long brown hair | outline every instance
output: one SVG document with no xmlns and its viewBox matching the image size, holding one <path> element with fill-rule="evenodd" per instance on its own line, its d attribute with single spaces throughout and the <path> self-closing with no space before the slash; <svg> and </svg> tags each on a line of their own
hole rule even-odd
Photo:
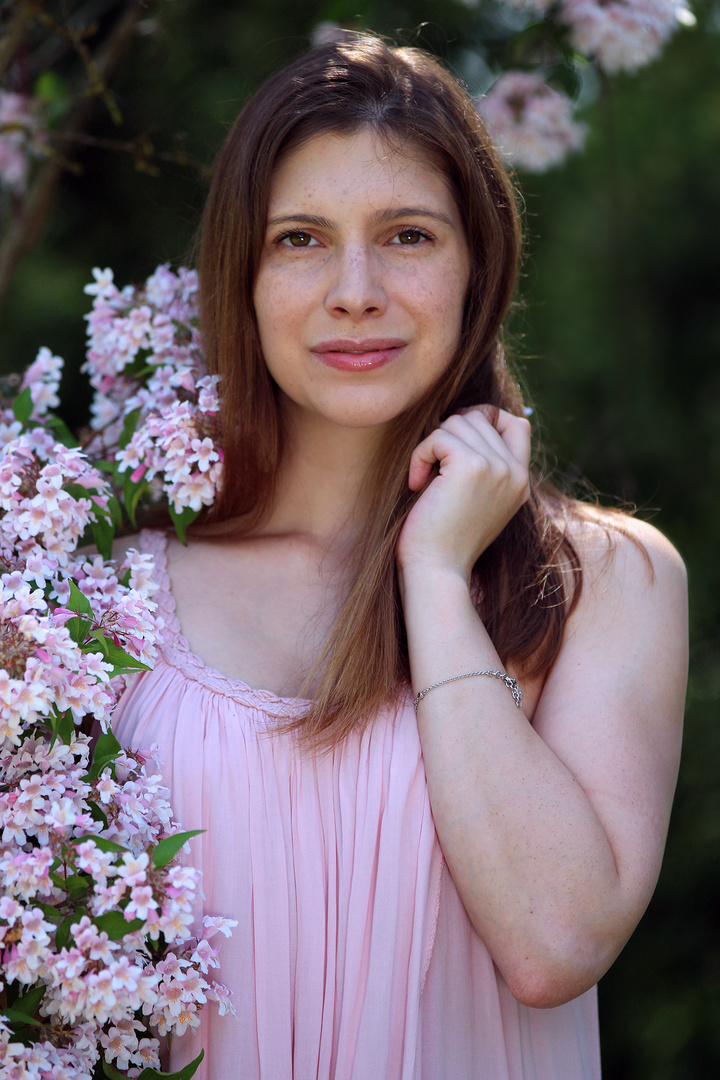
<svg viewBox="0 0 720 1080">
<path fill-rule="evenodd" d="M 407 471 L 412 449 L 446 417 L 464 406 L 487 402 L 521 415 L 522 396 L 506 365 L 499 335 L 514 289 L 520 253 L 521 237 L 514 189 L 467 94 L 439 63 L 418 49 L 390 47 L 373 34 L 349 34 L 338 42 L 317 47 L 269 79 L 244 107 L 221 150 L 203 220 L 199 266 L 201 320 L 208 363 L 222 378 L 225 463 L 223 487 L 210 520 L 240 519 L 245 534 L 258 527 L 272 507 L 283 444 L 277 389 L 262 358 L 253 304 L 253 290 L 265 236 L 271 180 L 280 158 L 314 135 L 369 127 L 394 145 L 410 144 L 426 153 L 448 179 L 464 224 L 472 265 L 458 353 L 436 384 L 395 422 L 367 477 L 364 531 L 357 546 L 354 578 L 324 651 L 306 685 L 314 680 L 313 704 L 297 725 L 311 741 L 332 744 L 407 687 L 409 664 L 395 565 L 395 546 L 402 524 L 417 495 L 407 488 Z M 485 625 L 504 663 L 511 662 L 528 676 L 547 672 L 558 652 L 566 617 L 576 599 L 581 575 L 578 557 L 559 520 L 572 511 L 571 503 L 533 477 L 531 497 L 474 566 L 474 580 Z"/>
</svg>

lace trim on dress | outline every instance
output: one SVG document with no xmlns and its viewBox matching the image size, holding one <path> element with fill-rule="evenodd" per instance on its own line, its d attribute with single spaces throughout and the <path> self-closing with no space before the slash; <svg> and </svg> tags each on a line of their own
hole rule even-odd
<svg viewBox="0 0 720 1080">
<path fill-rule="evenodd" d="M 139 545 L 141 552 L 150 554 L 154 561 L 154 579 L 159 587 L 158 592 L 153 596 L 163 623 L 158 649 L 165 661 L 191 679 L 222 695 L 230 698 L 238 703 L 264 712 L 276 718 L 285 718 L 300 714 L 310 702 L 299 698 L 283 698 L 268 690 L 253 688 L 241 680 L 232 679 L 206 664 L 191 648 L 183 633 L 178 617 L 168 569 L 167 546 L 168 538 L 164 530 L 144 529 L 140 532 Z"/>
</svg>

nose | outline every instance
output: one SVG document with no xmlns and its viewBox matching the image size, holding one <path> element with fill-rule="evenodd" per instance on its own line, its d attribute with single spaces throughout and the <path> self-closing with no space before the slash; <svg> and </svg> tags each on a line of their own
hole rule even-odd
<svg viewBox="0 0 720 1080">
<path fill-rule="evenodd" d="M 334 316 L 350 315 L 354 320 L 367 315 L 373 316 L 382 314 L 387 308 L 387 297 L 381 280 L 380 269 L 370 250 L 360 246 L 354 246 L 337 253 L 333 261 L 333 275 L 326 294 L 325 305 L 327 311 Z"/>
</svg>

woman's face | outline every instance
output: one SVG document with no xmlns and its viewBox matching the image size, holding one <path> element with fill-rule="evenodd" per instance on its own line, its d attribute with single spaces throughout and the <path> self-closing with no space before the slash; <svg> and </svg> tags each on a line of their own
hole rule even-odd
<svg viewBox="0 0 720 1080">
<path fill-rule="evenodd" d="M 382 427 L 403 412 L 434 384 L 456 353 L 470 271 L 469 253 L 458 210 L 445 178 L 420 150 L 390 148 L 368 128 L 351 135 L 328 134 L 316 136 L 287 155 L 275 171 L 271 188 L 267 231 L 254 296 L 261 346 L 268 367 L 296 420 L 323 417 L 327 422 L 354 427 Z"/>
</svg>

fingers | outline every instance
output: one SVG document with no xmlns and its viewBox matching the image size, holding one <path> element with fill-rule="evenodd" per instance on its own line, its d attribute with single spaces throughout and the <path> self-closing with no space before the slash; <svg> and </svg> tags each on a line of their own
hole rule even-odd
<svg viewBox="0 0 720 1080">
<path fill-rule="evenodd" d="M 442 471 L 443 463 L 452 455 L 461 454 L 466 446 L 465 442 L 446 430 L 439 428 L 434 431 L 418 445 L 412 455 L 409 468 L 408 483 L 411 490 L 416 491 L 422 489 L 429 479 L 434 466 L 439 462 Z"/>
<path fill-rule="evenodd" d="M 526 483 L 531 451 L 530 426 L 524 418 L 514 416 L 494 406 L 484 405 L 454 413 L 418 446 L 412 455 L 408 480 L 411 490 L 420 490 L 430 478 L 434 465 L 439 462 L 441 474 L 445 464 L 452 461 L 461 462 L 468 449 L 472 452 L 471 459 L 478 455 L 482 462 L 482 467 L 512 473 L 515 483 Z"/>
<path fill-rule="evenodd" d="M 530 429 L 526 421 L 499 409 L 483 406 L 452 415 L 419 444 L 411 457 L 408 480 L 410 490 L 422 492 L 405 521 L 398 544 L 398 557 L 404 561 L 421 559 L 435 564 L 444 563 L 469 575 L 478 557 L 502 531 L 529 496 Z"/>
<path fill-rule="evenodd" d="M 468 422 L 478 425 L 480 414 L 499 436 L 512 457 L 527 469 L 530 463 L 531 453 L 531 425 L 525 417 L 519 417 L 495 406 L 489 405 L 481 405 L 474 408 L 462 411 Z M 486 425 L 482 424 L 482 430 L 486 430 Z"/>
</svg>

